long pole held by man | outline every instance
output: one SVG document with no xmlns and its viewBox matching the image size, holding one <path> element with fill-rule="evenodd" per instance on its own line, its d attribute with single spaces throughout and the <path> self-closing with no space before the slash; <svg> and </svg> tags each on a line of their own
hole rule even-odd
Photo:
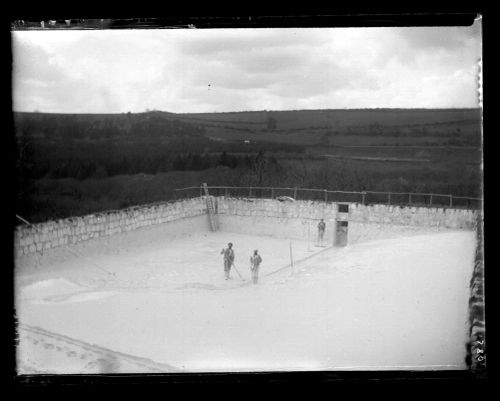
<svg viewBox="0 0 500 401">
<path fill-rule="evenodd" d="M 234 263 L 233 262 L 232 266 L 235 270 L 242 281 L 246 281 L 245 280 L 237 269 Z"/>
</svg>

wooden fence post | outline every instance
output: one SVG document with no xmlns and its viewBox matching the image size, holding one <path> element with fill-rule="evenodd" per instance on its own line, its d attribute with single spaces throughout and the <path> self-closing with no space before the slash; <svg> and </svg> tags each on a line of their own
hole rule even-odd
<svg viewBox="0 0 500 401">
<path fill-rule="evenodd" d="M 430 206 L 432 206 L 432 204 L 433 194 L 430 194 Z"/>
<path fill-rule="evenodd" d="M 364 191 L 362 191 L 362 202 L 363 206 L 365 204 L 365 200 L 366 192 Z"/>
<path fill-rule="evenodd" d="M 450 196 L 450 208 L 452 208 L 452 200 L 453 196 L 452 195 L 448 195 Z"/>
<path fill-rule="evenodd" d="M 328 197 L 328 193 L 326 189 L 324 190 L 325 198 L 325 204 L 327 201 Z"/>
<path fill-rule="evenodd" d="M 249 197 L 251 197 L 251 194 L 252 188 L 250 185 L 249 190 Z"/>
<path fill-rule="evenodd" d="M 294 199 L 297 199 L 297 189 L 295 186 L 294 191 Z"/>
<path fill-rule="evenodd" d="M 409 203 L 411 206 L 412 202 L 411 193 L 409 193 Z"/>
<path fill-rule="evenodd" d="M 228 189 L 229 188 L 225 187 L 225 197 L 228 197 Z"/>
<path fill-rule="evenodd" d="M 391 192 L 389 192 L 388 195 L 388 203 L 390 206 L 391 202 Z"/>
<path fill-rule="evenodd" d="M 271 199 L 274 199 L 274 189 L 275 188 L 271 187 Z"/>
</svg>

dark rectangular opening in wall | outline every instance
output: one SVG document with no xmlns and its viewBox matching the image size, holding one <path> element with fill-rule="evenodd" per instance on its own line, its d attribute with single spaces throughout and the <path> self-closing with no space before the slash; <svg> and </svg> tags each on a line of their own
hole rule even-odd
<svg viewBox="0 0 500 401">
<path fill-rule="evenodd" d="M 346 246 L 347 244 L 348 232 L 348 221 L 345 221 L 337 220 L 336 223 L 335 235 L 334 240 L 334 245 L 337 246 Z"/>
<path fill-rule="evenodd" d="M 339 204 L 338 207 L 338 212 L 343 213 L 348 213 L 349 211 L 349 205 L 347 204 Z"/>
</svg>

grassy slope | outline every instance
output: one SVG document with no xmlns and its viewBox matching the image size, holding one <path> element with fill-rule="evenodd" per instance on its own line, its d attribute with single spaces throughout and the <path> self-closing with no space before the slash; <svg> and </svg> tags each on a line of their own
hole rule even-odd
<svg viewBox="0 0 500 401">
<path fill-rule="evenodd" d="M 282 168 L 280 172 L 266 172 L 263 185 L 309 187 L 349 190 L 412 191 L 447 193 L 466 196 L 480 196 L 481 174 L 479 164 L 481 156 L 480 143 L 480 111 L 475 109 L 431 110 L 381 110 L 322 110 L 189 114 L 154 112 L 155 118 L 180 121 L 203 126 L 208 137 L 216 138 L 223 142 L 240 143 L 247 139 L 259 142 L 265 150 L 267 142 L 301 145 L 306 148 L 306 156 L 275 153 Z M 246 171 L 222 168 L 200 171 L 175 171 L 148 176 L 139 174 L 114 176 L 100 179 L 92 178 L 81 181 L 73 179 L 41 179 L 34 183 L 31 211 L 23 211 L 33 221 L 86 213 L 175 198 L 173 189 L 207 182 L 211 185 L 256 185 L 255 177 Z M 357 159 L 362 158 L 404 158 L 424 159 L 430 162 L 388 162 Z M 106 115 L 78 115 L 80 121 L 103 119 Z M 271 115 L 277 122 L 276 130 L 267 130 L 267 119 Z M 334 155 L 338 160 L 326 159 L 321 155 Z M 450 139 L 459 141 L 457 145 L 450 146 Z M 117 114 L 108 117 L 116 119 Z"/>
<path fill-rule="evenodd" d="M 477 120 L 479 116 L 479 109 L 353 109 L 349 110 L 308 110 L 286 111 L 266 111 L 223 113 L 197 113 L 175 114 L 174 117 L 188 120 L 205 121 L 214 123 L 237 124 L 241 126 L 255 126 L 260 124 L 265 126 L 267 117 L 272 116 L 277 120 L 278 127 L 290 129 L 305 128 L 312 126 L 323 126 L 327 125 L 343 127 L 356 126 L 364 126 L 376 123 L 389 126 L 400 125 L 429 124 L 470 120 Z"/>
</svg>

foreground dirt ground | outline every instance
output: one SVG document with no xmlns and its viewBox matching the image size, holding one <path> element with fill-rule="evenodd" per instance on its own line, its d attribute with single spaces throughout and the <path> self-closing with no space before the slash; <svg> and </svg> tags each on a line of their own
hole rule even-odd
<svg viewBox="0 0 500 401">
<path fill-rule="evenodd" d="M 204 371 L 407 369 L 464 369 L 468 293 L 468 283 L 473 267 L 474 233 L 466 231 L 432 231 L 387 227 L 366 238 L 354 238 L 346 248 L 320 247 L 310 242 L 218 232 L 201 232 L 170 238 L 161 237 L 161 229 L 139 230 L 109 241 L 89 242 L 69 250 L 62 249 L 18 261 L 16 268 L 16 306 L 19 323 L 18 369 L 20 373 L 96 373 Z M 243 278 L 233 271 L 231 280 L 224 280 L 221 250 L 230 240 L 236 252 L 235 266 Z M 259 284 L 250 283 L 249 258 L 253 249 L 258 249 L 263 258 Z M 290 267 L 290 245 L 295 266 Z"/>
</svg>

